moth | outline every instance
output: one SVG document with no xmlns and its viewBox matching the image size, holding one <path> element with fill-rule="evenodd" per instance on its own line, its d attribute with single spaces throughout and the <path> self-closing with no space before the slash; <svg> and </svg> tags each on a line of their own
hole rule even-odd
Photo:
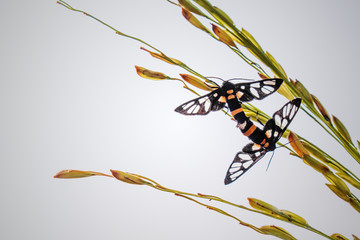
<svg viewBox="0 0 360 240">
<path fill-rule="evenodd" d="M 185 115 L 205 115 L 212 111 L 217 111 L 222 109 L 230 99 L 227 99 L 227 92 L 232 92 L 231 95 L 234 96 L 234 101 L 230 101 L 235 103 L 235 99 L 239 104 L 242 102 L 246 102 L 250 101 L 254 99 L 262 99 L 275 92 L 282 84 L 283 80 L 278 78 L 268 79 L 243 83 L 238 83 L 234 84 L 229 81 L 225 81 L 221 87 L 218 87 L 213 91 L 208 94 L 202 96 L 189 101 L 181 105 L 175 109 L 175 111 Z"/>
<path fill-rule="evenodd" d="M 236 155 L 228 170 L 224 181 L 226 185 L 231 183 L 238 179 L 241 176 L 263 157 L 266 153 L 275 149 L 277 143 L 295 116 L 300 107 L 301 102 L 301 98 L 295 98 L 287 103 L 280 109 L 273 114 L 272 118 L 267 121 L 262 130 L 255 126 L 250 119 L 245 116 L 246 119 L 238 117 L 237 119 L 238 123 L 237 126 L 242 131 L 244 135 L 247 135 L 252 142 L 248 144 L 239 152 Z"/>
</svg>

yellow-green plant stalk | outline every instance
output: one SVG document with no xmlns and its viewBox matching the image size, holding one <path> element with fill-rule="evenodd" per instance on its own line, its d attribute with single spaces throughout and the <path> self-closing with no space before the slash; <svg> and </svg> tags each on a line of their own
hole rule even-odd
<svg viewBox="0 0 360 240">
<path fill-rule="evenodd" d="M 325 163 L 328 161 L 324 160 L 321 162 L 312 157 L 301 142 L 294 133 L 290 132 L 288 139 L 292 147 L 299 157 L 303 159 L 303 161 L 317 171 L 324 175 L 331 184 L 326 184 L 327 187 L 340 198 L 345 201 L 349 203 L 354 209 L 358 211 L 360 202 L 354 194 L 350 192 L 350 190 L 344 181 L 340 178 L 337 175 L 341 175 L 346 176 L 345 180 L 350 181 L 357 186 L 357 181 L 349 176 L 347 173 L 343 172 L 341 168 L 338 168 L 339 172 L 335 175 Z"/>
<path fill-rule="evenodd" d="M 183 87 L 197 95 L 199 95 L 198 93 L 189 87 L 188 86 L 184 81 L 185 81 L 194 86 L 203 90 L 209 91 L 212 89 L 202 81 L 193 76 L 185 74 L 180 74 L 180 76 L 185 80 L 183 80 L 176 78 L 170 77 L 160 72 L 150 70 L 143 67 L 137 66 L 135 66 L 136 71 L 139 76 L 147 79 L 156 80 L 174 80 L 181 81 L 184 85 Z"/>
<path fill-rule="evenodd" d="M 190 193 L 169 188 L 166 187 L 149 178 L 137 174 L 125 172 L 118 170 L 110 170 L 111 175 L 98 172 L 75 170 L 64 170 L 54 175 L 54 178 L 63 179 L 79 178 L 93 176 L 102 176 L 114 178 L 120 181 L 128 184 L 148 186 L 160 191 L 171 193 L 189 200 L 221 214 L 232 218 L 238 221 L 243 226 L 248 227 L 262 234 L 269 234 L 284 239 L 296 239 L 292 235 L 282 228 L 274 225 L 268 226 L 263 226 L 259 228 L 254 226 L 217 207 L 206 204 L 196 200 L 193 198 L 216 201 L 227 205 L 263 215 L 304 228 L 328 239 L 334 239 L 329 236 L 314 228 L 308 224 L 304 218 L 288 210 L 280 210 L 276 207 L 259 199 L 252 198 L 248 198 L 250 204 L 254 209 L 249 208 L 242 205 L 236 204 L 216 196 L 197 193 Z"/>
<path fill-rule="evenodd" d="M 153 52 L 149 50 L 142 47 L 139 49 L 146 51 L 153 57 L 161 60 L 169 64 L 177 65 L 181 65 L 182 63 L 182 62 L 176 59 L 172 58 L 170 58 L 161 53 L 159 53 Z"/>
<path fill-rule="evenodd" d="M 182 8 L 182 12 L 189 14 L 186 18 L 191 24 L 205 32 L 213 38 L 227 45 L 231 50 L 252 67 L 264 78 L 269 78 L 262 65 L 252 60 L 241 51 L 239 47 L 245 48 L 251 54 L 274 73 L 276 77 L 284 79 L 284 83 L 278 91 L 288 99 L 299 97 L 303 98 L 302 109 L 347 151 L 360 164 L 360 154 L 352 142 L 349 134 L 342 122 L 334 116 L 331 120 L 330 115 L 320 101 L 312 94 L 298 81 L 289 80 L 284 69 L 269 52 L 263 50 L 261 46 L 251 34 L 244 29 L 238 30 L 229 16 L 217 7 L 213 6 L 207 0 L 194 0 L 194 4 L 188 0 L 178 1 Z M 344 181 L 354 186 L 359 186 L 360 180 L 356 175 L 322 150 L 296 133 L 293 133 L 291 144 L 293 150 L 286 147 L 291 153 L 301 158 L 309 165 L 322 174 L 331 182 L 327 185 L 332 192 L 348 203 L 356 210 L 360 212 L 360 201 L 349 189 Z M 153 51 L 142 48 L 152 56 L 167 63 L 181 67 L 189 73 L 180 75 L 183 79 L 172 78 L 162 73 L 149 70 L 139 67 L 135 68 L 139 75 L 145 78 L 156 80 L 178 80 L 184 82 L 184 87 L 197 94 L 194 90 L 189 89 L 184 81 L 203 90 L 211 91 L 212 87 L 206 83 L 212 83 L 208 79 L 181 61 L 168 56 L 163 52 L 144 41 L 140 39 L 121 32 L 91 15 L 81 10 L 75 9 L 63 1 L 57 1 L 63 6 L 73 11 L 83 13 L 108 27 L 121 36 L 133 39 L 151 48 Z M 285 210 L 275 210 L 271 214 L 263 211 L 256 212 L 298 225 L 330 239 L 340 239 L 336 236 L 332 237 L 318 232 L 307 225 L 303 218 Z M 116 171 L 118 179 L 128 183 L 151 186 L 162 191 L 173 192 L 173 190 L 167 189 L 147 178 L 132 174 L 128 175 L 124 173 Z M 250 104 L 243 104 L 244 112 L 252 119 L 260 119 L 265 122 L 271 117 Z M 84 177 L 98 175 L 93 172 L 71 172 L 63 172 L 64 176 Z M 192 13 L 206 19 L 213 27 L 214 35 L 204 26 L 199 19 L 194 20 Z M 287 239 L 286 231 L 279 229 L 277 233 L 279 238 Z M 213 196 L 211 199 L 232 205 L 237 205 Z M 211 195 L 190 195 L 186 196 L 206 198 Z M 290 129 L 282 137 L 291 136 Z M 276 231 L 271 227 L 265 227 L 269 232 Z M 187 195 L 180 192 L 175 193 L 181 195 Z M 338 172 L 333 173 L 330 168 Z M 145 182 L 140 181 L 137 177 L 144 180 Z M 285 235 L 279 233 L 283 231 Z M 358 140 L 358 149 L 360 145 Z"/>
</svg>

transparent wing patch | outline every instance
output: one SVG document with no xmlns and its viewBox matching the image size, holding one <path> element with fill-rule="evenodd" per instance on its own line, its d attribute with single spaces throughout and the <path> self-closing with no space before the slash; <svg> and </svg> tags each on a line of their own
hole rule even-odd
<svg viewBox="0 0 360 240">
<path fill-rule="evenodd" d="M 283 81 L 282 79 L 275 78 L 273 79 L 269 79 L 257 81 L 246 83 L 241 83 L 235 84 L 235 89 L 237 93 L 237 98 L 241 101 L 250 101 L 255 98 L 258 99 L 262 99 L 276 91 L 279 88 Z M 216 111 L 222 109 L 225 105 L 225 101 L 219 101 L 221 94 L 220 95 L 221 89 L 218 89 L 208 94 L 189 101 L 181 105 L 175 109 L 175 111 L 185 115 L 205 115 L 212 111 Z"/>
<path fill-rule="evenodd" d="M 295 116 L 300 107 L 301 102 L 301 98 L 297 98 L 291 101 L 290 101 L 286 104 L 279 110 L 273 114 L 273 118 L 275 122 L 276 127 L 273 130 L 273 141 L 278 141 L 281 137 Z"/>
<path fill-rule="evenodd" d="M 262 99 L 271 94 L 275 92 L 281 85 L 283 81 L 283 80 L 278 78 L 274 78 L 272 79 L 268 79 L 262 80 L 246 83 L 241 83 L 235 84 L 235 86 L 236 90 L 242 93 L 240 98 L 238 99 L 241 101 L 245 102 L 253 100 L 254 98 L 258 99 Z"/>
<path fill-rule="evenodd" d="M 245 146 L 242 151 L 237 153 L 226 174 L 225 180 L 225 184 L 230 184 L 241 176 L 263 157 L 267 152 L 275 149 L 275 145 L 287 128 L 290 123 L 293 119 L 300 107 L 301 102 L 301 98 L 297 98 L 284 105 L 281 109 L 274 113 L 273 118 L 267 121 L 264 127 L 264 132 L 267 137 L 267 141 L 269 144 L 267 148 L 265 148 L 260 145 L 254 143 L 250 143 Z"/>
<path fill-rule="evenodd" d="M 250 152 L 246 152 L 242 151 L 237 153 L 233 161 L 228 169 L 224 182 L 226 185 L 231 183 L 238 179 L 241 176 L 248 170 L 265 155 L 267 151 L 264 148 L 260 147 L 256 147 L 259 146 L 253 143 L 251 143 L 244 147 L 245 148 L 255 148 L 256 150 Z"/>
<path fill-rule="evenodd" d="M 175 109 L 175 111 L 185 115 L 205 115 L 209 113 L 211 111 L 216 111 L 221 109 L 225 106 L 225 102 L 220 102 L 218 101 L 220 97 L 219 90 L 216 90 L 208 94 L 189 101 L 181 105 Z"/>
</svg>

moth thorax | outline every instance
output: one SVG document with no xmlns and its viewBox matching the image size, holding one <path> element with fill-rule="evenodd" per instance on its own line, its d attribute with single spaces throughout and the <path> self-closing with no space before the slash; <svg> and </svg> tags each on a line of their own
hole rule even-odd
<svg viewBox="0 0 360 240">
<path fill-rule="evenodd" d="M 231 94 L 232 95 L 228 95 L 227 99 L 230 100 L 235 98 L 235 95 Z"/>
</svg>

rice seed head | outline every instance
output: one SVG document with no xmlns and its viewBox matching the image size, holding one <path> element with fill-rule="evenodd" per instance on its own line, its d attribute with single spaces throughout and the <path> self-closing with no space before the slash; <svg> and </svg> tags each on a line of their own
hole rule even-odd
<svg viewBox="0 0 360 240">
<path fill-rule="evenodd" d="M 334 124 L 336 128 L 340 133 L 348 142 L 352 143 L 352 141 L 350 135 L 348 131 L 344 125 L 336 116 L 332 115 L 332 119 Z"/>
<path fill-rule="evenodd" d="M 236 33 L 232 33 L 232 32 L 226 29 L 222 29 L 231 37 L 231 39 L 240 45 L 245 47 L 245 43 L 242 41 L 244 40 L 239 37 L 238 36 Z"/>
<path fill-rule="evenodd" d="M 341 190 L 338 189 L 336 185 L 326 183 L 325 185 L 334 193 L 340 198 L 347 202 L 351 201 L 350 200 L 349 196 L 345 195 L 344 194 Z"/>
<path fill-rule="evenodd" d="M 199 29 L 208 33 L 210 33 L 210 30 L 207 29 L 193 14 L 189 11 L 184 8 L 182 8 L 182 14 L 188 22 L 189 22 L 194 26 Z"/>
<path fill-rule="evenodd" d="M 331 172 L 329 168 L 325 165 L 312 157 L 309 155 L 304 155 L 303 160 L 303 161 L 317 171 L 323 174 L 323 175 L 327 175 L 330 171 Z"/>
<path fill-rule="evenodd" d="M 360 238 L 356 237 L 358 236 L 352 235 L 354 239 L 355 240 L 360 240 Z"/>
<path fill-rule="evenodd" d="M 280 64 L 281 63 L 278 63 L 276 59 L 267 51 L 266 54 L 267 57 L 271 62 L 275 68 L 279 71 L 281 75 L 285 77 L 286 79 L 288 78 L 285 71 Z"/>
<path fill-rule="evenodd" d="M 251 42 L 252 44 L 253 45 L 259 50 L 262 52 L 264 52 L 261 46 L 260 45 L 255 39 L 246 29 L 242 28 L 241 31 L 241 33 L 245 36 L 247 40 Z M 247 46 L 245 47 L 249 47 L 251 46 Z"/>
<path fill-rule="evenodd" d="M 142 77 L 148 79 L 155 80 L 159 80 L 169 79 L 171 78 L 164 74 L 163 73 L 150 70 L 147 69 L 142 67 L 136 66 L 135 66 L 137 74 Z"/>
<path fill-rule="evenodd" d="M 330 236 L 336 239 L 343 240 L 348 240 L 348 238 L 347 238 L 342 235 L 338 233 L 335 233 Z"/>
<path fill-rule="evenodd" d="M 277 91 L 277 92 L 285 97 L 289 100 L 293 100 L 295 96 L 293 95 L 295 94 L 292 94 L 286 85 L 287 84 L 282 84 Z"/>
<path fill-rule="evenodd" d="M 233 20 L 221 9 L 219 7 L 213 6 L 213 7 L 216 11 L 218 15 L 223 19 L 220 20 L 225 19 L 226 22 L 231 24 L 234 24 Z"/>
<path fill-rule="evenodd" d="M 305 219 L 298 215 L 290 211 L 286 210 L 280 210 L 284 215 L 288 216 L 289 221 L 294 221 L 299 222 L 305 225 L 308 225 L 307 221 Z"/>
<path fill-rule="evenodd" d="M 259 77 L 263 80 L 268 79 L 268 77 L 262 73 L 258 72 Z"/>
<path fill-rule="evenodd" d="M 296 240 L 296 238 L 294 237 L 288 232 L 282 228 L 274 225 L 268 225 L 260 227 L 260 231 L 261 230 L 263 234 L 272 235 L 285 240 Z"/>
<path fill-rule="evenodd" d="M 191 75 L 187 74 L 179 74 L 183 80 L 196 87 L 206 91 L 212 91 L 213 89 L 206 84 L 201 80 Z"/>
<path fill-rule="evenodd" d="M 360 182 L 355 179 L 346 173 L 344 172 L 337 172 L 336 175 L 337 175 L 344 180 L 350 184 L 354 187 L 358 189 L 360 189 Z"/>
<path fill-rule="evenodd" d="M 320 160 L 322 162 L 329 166 L 337 171 L 342 171 L 341 167 L 339 167 L 336 163 L 329 160 L 324 154 L 320 152 L 308 143 L 306 142 L 302 142 L 303 147 L 313 156 Z"/>
<path fill-rule="evenodd" d="M 313 100 L 310 93 L 309 92 L 304 86 L 301 82 L 296 79 L 294 83 L 294 85 L 299 91 L 300 93 L 301 91 L 301 97 L 305 99 L 310 103 L 313 104 Z"/>
<path fill-rule="evenodd" d="M 330 122 L 330 117 L 326 109 L 325 108 L 317 98 L 317 97 L 311 94 L 310 94 L 313 100 L 319 111 L 322 115 L 326 121 Z"/>
<path fill-rule="evenodd" d="M 264 212 L 272 214 L 281 215 L 281 213 L 279 209 L 274 206 L 270 204 L 265 202 L 258 199 L 252 198 L 248 198 L 249 204 L 255 209 Z"/>
<path fill-rule="evenodd" d="M 360 212 L 360 203 L 356 200 L 352 198 L 350 198 L 349 201 L 350 205 L 356 210 L 359 212 Z"/>
<path fill-rule="evenodd" d="M 212 25 L 212 29 L 216 36 L 218 36 L 219 40 L 229 46 L 236 47 L 235 43 L 234 42 L 230 36 L 226 33 L 227 32 L 218 26 L 213 24 Z"/>
<path fill-rule="evenodd" d="M 288 139 L 290 143 L 290 144 L 296 153 L 302 158 L 306 155 L 307 155 L 311 154 L 308 152 L 300 141 L 298 137 L 294 133 L 290 131 L 289 136 L 288 134 Z"/>
<path fill-rule="evenodd" d="M 117 179 L 123 182 L 131 184 L 142 185 L 152 185 L 152 184 L 133 174 L 124 172 L 117 170 L 110 170 L 113 176 Z"/>
<path fill-rule="evenodd" d="M 205 14 L 197 7 L 188 0 L 178 0 L 178 1 L 182 8 L 193 13 L 201 16 L 205 16 Z"/>
<path fill-rule="evenodd" d="M 331 171 L 324 176 L 329 180 L 329 182 L 337 187 L 339 191 L 341 191 L 344 195 L 349 196 L 350 196 L 351 193 L 348 187 L 344 181 L 333 173 Z"/>
<path fill-rule="evenodd" d="M 62 179 L 71 178 L 79 178 L 88 177 L 96 175 L 96 173 L 90 171 L 72 170 L 63 170 L 59 172 L 53 177 L 56 178 L 64 178 Z"/>
</svg>

